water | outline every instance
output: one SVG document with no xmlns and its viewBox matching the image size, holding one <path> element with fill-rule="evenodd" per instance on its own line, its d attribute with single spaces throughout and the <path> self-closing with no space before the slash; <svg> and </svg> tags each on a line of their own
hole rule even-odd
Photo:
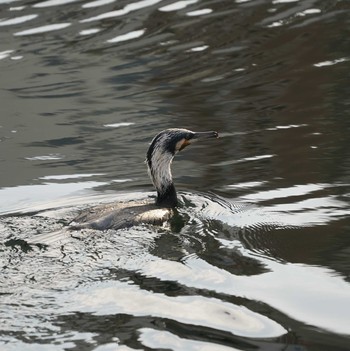
<svg viewBox="0 0 350 351">
<path fill-rule="evenodd" d="M 0 341 L 2 350 L 237 350 L 350 350 L 350 241 L 349 232 L 350 136 L 349 64 L 350 60 L 349 5 L 347 1 L 294 0 L 178 1 L 144 0 L 131 2 L 107 0 L 91 1 L 57 0 L 40 1 L 0 0 L 0 69 L 1 103 L 0 134 L 0 212 L 1 260 Z M 169 127 L 183 127 L 198 131 L 217 130 L 222 138 L 191 146 L 177 156 L 172 167 L 181 203 L 178 217 L 165 227 L 137 227 L 116 232 L 87 231 L 61 236 L 57 235 L 80 210 L 102 202 L 121 201 L 152 196 L 153 189 L 147 177 L 143 161 L 148 144 L 156 132 Z M 29 245 L 29 241 L 45 233 L 43 244 Z"/>
</svg>

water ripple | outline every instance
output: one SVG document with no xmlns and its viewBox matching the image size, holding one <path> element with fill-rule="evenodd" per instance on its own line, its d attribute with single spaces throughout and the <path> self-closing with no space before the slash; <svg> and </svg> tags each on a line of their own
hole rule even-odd
<svg viewBox="0 0 350 351">
<path fill-rule="evenodd" d="M 207 298 L 200 296 L 179 296 L 173 297 L 162 294 L 149 292 L 132 285 L 119 282 L 113 283 L 109 283 L 92 285 L 88 288 L 73 293 L 69 298 L 69 300 L 74 310 L 78 307 L 81 311 L 103 315 L 126 313 L 136 316 L 152 316 L 160 318 L 172 319 L 184 324 L 193 325 L 198 325 L 219 330 L 231 332 L 236 335 L 258 338 L 259 337 L 275 337 L 285 334 L 286 330 L 282 327 L 268 318 L 248 310 L 247 308 L 228 303 L 212 298 Z M 190 309 L 191 313 L 187 313 Z"/>
<path fill-rule="evenodd" d="M 242 198 L 249 201 L 256 202 L 269 200 L 274 199 L 288 197 L 305 195 L 309 194 L 313 192 L 328 188 L 333 186 L 330 184 L 304 184 L 302 185 L 295 185 L 291 187 L 278 189 L 268 190 L 248 195 L 243 196 Z"/>
<path fill-rule="evenodd" d="M 157 329 L 145 328 L 139 329 L 140 335 L 140 339 L 142 342 L 142 344 L 152 349 L 167 349 L 175 351 L 191 350 L 194 351 L 239 351 L 239 349 L 234 348 L 222 345 L 212 342 L 206 342 L 189 338 L 182 338 L 168 331 L 162 331 Z"/>
<path fill-rule="evenodd" d="M 331 270 L 306 265 L 292 264 L 283 264 L 264 258 L 260 258 L 269 269 L 267 273 L 251 276 L 237 276 L 217 267 L 213 266 L 201 259 L 189 256 L 185 264 L 167 261 L 157 262 L 150 261 L 143 269 L 146 274 L 155 276 L 166 281 L 174 279 L 184 285 L 204 289 L 211 287 L 222 293 L 235 294 L 264 302 L 292 316 L 307 323 L 338 332 L 350 334 L 350 327 L 347 322 L 350 311 L 350 307 L 346 302 L 350 293 L 350 287 L 341 277 L 335 276 Z M 322 309 L 316 307 L 325 302 L 329 306 Z M 322 286 L 317 295 L 314 294 L 314 288 Z M 334 293 L 338 297 L 334 300 Z M 305 302 L 300 304 L 301 300 Z"/>
<path fill-rule="evenodd" d="M 241 350 L 319 349 L 340 351 L 348 346 L 349 324 L 349 184 L 348 81 L 348 6 L 346 1 L 306 0 L 237 0 L 233 1 L 189 0 L 1 0 L 0 60 L 3 91 L 0 141 L 1 145 L 0 231 L 1 271 L 0 277 L 2 337 L 12 349 L 108 349 Z M 102 203 L 150 198 L 155 196 L 143 164 L 145 151 L 155 131 L 174 126 L 223 131 L 216 143 L 199 145 L 180 156 L 173 166 L 180 205 L 173 220 L 162 227 L 140 226 L 118 231 L 67 231 L 68 222 L 80 211 Z"/>
</svg>

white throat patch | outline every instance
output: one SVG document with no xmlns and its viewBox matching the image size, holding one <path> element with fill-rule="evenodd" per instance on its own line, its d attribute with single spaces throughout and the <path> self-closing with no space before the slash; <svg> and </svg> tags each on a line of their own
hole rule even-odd
<svg viewBox="0 0 350 351">
<path fill-rule="evenodd" d="M 162 135 L 157 141 L 153 150 L 151 158 L 151 165 L 152 169 L 148 168 L 148 172 L 156 189 L 162 194 L 168 186 L 172 183 L 171 165 L 174 155 L 165 149 L 165 147 L 168 137 L 167 135 Z"/>
</svg>

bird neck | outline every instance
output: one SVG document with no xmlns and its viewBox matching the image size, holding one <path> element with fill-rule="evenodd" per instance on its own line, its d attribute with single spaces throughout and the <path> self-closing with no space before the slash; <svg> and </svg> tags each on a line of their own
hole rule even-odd
<svg viewBox="0 0 350 351">
<path fill-rule="evenodd" d="M 161 164 L 153 163 L 154 168 L 151 172 L 152 181 L 157 191 L 156 205 L 164 207 L 172 208 L 177 206 L 177 199 L 176 190 L 172 179 L 171 168 L 170 169 L 171 163 L 171 159 L 165 168 L 163 163 Z"/>
<path fill-rule="evenodd" d="M 175 187 L 173 183 L 170 183 L 164 190 L 163 188 L 160 192 L 157 188 L 157 194 L 156 205 L 169 208 L 173 208 L 177 206 L 178 202 L 177 200 L 177 196 Z"/>
<path fill-rule="evenodd" d="M 166 153 L 155 153 L 152 158 L 148 162 L 148 166 L 149 174 L 156 189 L 157 193 L 156 205 L 164 207 L 168 207 L 172 208 L 177 206 L 177 197 L 175 187 L 172 178 L 171 170 L 171 166 L 173 155 Z"/>
</svg>

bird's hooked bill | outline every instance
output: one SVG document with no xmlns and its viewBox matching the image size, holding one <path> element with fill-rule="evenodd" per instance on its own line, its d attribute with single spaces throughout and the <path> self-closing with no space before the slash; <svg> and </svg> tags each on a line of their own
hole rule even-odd
<svg viewBox="0 0 350 351">
<path fill-rule="evenodd" d="M 177 149 L 179 151 L 183 150 L 185 147 L 199 140 L 213 138 L 218 138 L 219 136 L 217 132 L 215 131 L 209 131 L 207 132 L 192 132 L 179 142 Z"/>
<path fill-rule="evenodd" d="M 193 139 L 199 139 L 214 138 L 218 138 L 219 136 L 217 132 L 215 131 L 210 131 L 206 132 L 195 132 L 192 138 Z"/>
</svg>

